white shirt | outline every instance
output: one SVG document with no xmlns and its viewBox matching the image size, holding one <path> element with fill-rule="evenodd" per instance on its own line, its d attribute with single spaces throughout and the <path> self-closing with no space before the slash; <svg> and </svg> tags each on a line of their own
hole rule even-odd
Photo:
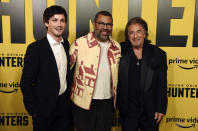
<svg viewBox="0 0 198 131">
<path fill-rule="evenodd" d="M 98 42 L 101 48 L 100 59 L 98 73 L 96 83 L 95 89 L 94 90 L 93 99 L 108 99 L 112 97 L 111 84 L 111 76 L 110 67 L 107 55 L 108 52 L 109 42 Z"/>
<path fill-rule="evenodd" d="M 47 32 L 47 38 L 50 44 L 52 50 L 55 57 L 56 62 L 58 70 L 60 82 L 60 86 L 59 95 L 63 94 L 65 91 L 67 87 L 66 81 L 67 67 L 67 59 L 65 51 L 63 45 L 62 46 L 61 42 L 64 42 L 63 39 L 59 42 L 61 43 L 56 42 Z"/>
</svg>

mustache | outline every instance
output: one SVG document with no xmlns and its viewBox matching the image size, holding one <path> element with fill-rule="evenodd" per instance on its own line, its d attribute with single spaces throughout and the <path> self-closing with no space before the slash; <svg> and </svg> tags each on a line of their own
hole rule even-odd
<svg viewBox="0 0 198 131">
<path fill-rule="evenodd" d="M 101 32 L 109 32 L 107 33 L 111 32 L 107 29 L 101 29 L 100 33 Z"/>
</svg>

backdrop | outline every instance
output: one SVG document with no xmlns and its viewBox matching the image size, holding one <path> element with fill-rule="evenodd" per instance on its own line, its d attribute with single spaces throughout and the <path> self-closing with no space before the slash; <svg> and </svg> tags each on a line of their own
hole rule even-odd
<svg viewBox="0 0 198 131">
<path fill-rule="evenodd" d="M 198 48 L 198 0 L 0 0 L 0 131 L 28 131 L 32 129 L 32 123 L 31 118 L 25 110 L 22 100 L 23 99 L 19 85 L 23 64 L 23 60 L 26 49 L 29 43 L 41 38 L 47 34 L 42 22 L 42 15 L 45 8 L 52 5 L 61 5 L 67 10 L 68 16 L 67 30 L 64 36 L 67 37 L 70 43 L 74 42 L 75 39 L 93 30 L 92 22 L 96 13 L 101 10 L 107 10 L 113 14 L 114 24 L 112 37 L 120 42 L 124 40 L 124 31 L 127 20 L 135 16 L 140 16 L 148 22 L 149 30 L 149 39 L 151 39 L 152 43 L 158 46 L 167 52 L 168 76 L 167 94 L 168 96 L 168 109 L 167 114 L 163 119 L 160 126 L 160 131 L 187 131 L 198 131 L 198 83 L 197 79 L 198 71 Z M 121 131 L 120 126 L 119 117 L 116 113 L 112 131 Z"/>
</svg>

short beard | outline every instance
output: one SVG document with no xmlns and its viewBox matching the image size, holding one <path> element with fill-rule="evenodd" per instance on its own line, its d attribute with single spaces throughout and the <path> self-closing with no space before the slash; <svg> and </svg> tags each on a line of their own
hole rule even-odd
<svg viewBox="0 0 198 131">
<path fill-rule="evenodd" d="M 94 30 L 94 36 L 98 39 L 103 42 L 105 42 L 109 40 L 109 37 L 111 34 L 112 33 L 108 34 L 110 35 L 108 36 L 102 37 L 100 32 L 95 32 Z"/>
</svg>

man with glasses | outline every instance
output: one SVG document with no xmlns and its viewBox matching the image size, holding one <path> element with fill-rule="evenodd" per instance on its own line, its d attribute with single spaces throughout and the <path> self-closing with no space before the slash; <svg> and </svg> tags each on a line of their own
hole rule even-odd
<svg viewBox="0 0 198 131">
<path fill-rule="evenodd" d="M 114 107 L 116 99 L 116 95 L 118 72 L 118 68 L 120 56 L 120 48 L 119 43 L 112 39 L 110 36 L 112 32 L 113 22 L 112 16 L 109 12 L 105 11 L 101 11 L 96 14 L 95 18 L 94 27 L 94 31 L 76 40 L 70 48 L 71 68 L 75 68 L 72 87 L 71 98 L 73 102 L 73 113 L 74 125 L 78 131 L 110 131 L 112 126 L 114 111 Z"/>
</svg>

